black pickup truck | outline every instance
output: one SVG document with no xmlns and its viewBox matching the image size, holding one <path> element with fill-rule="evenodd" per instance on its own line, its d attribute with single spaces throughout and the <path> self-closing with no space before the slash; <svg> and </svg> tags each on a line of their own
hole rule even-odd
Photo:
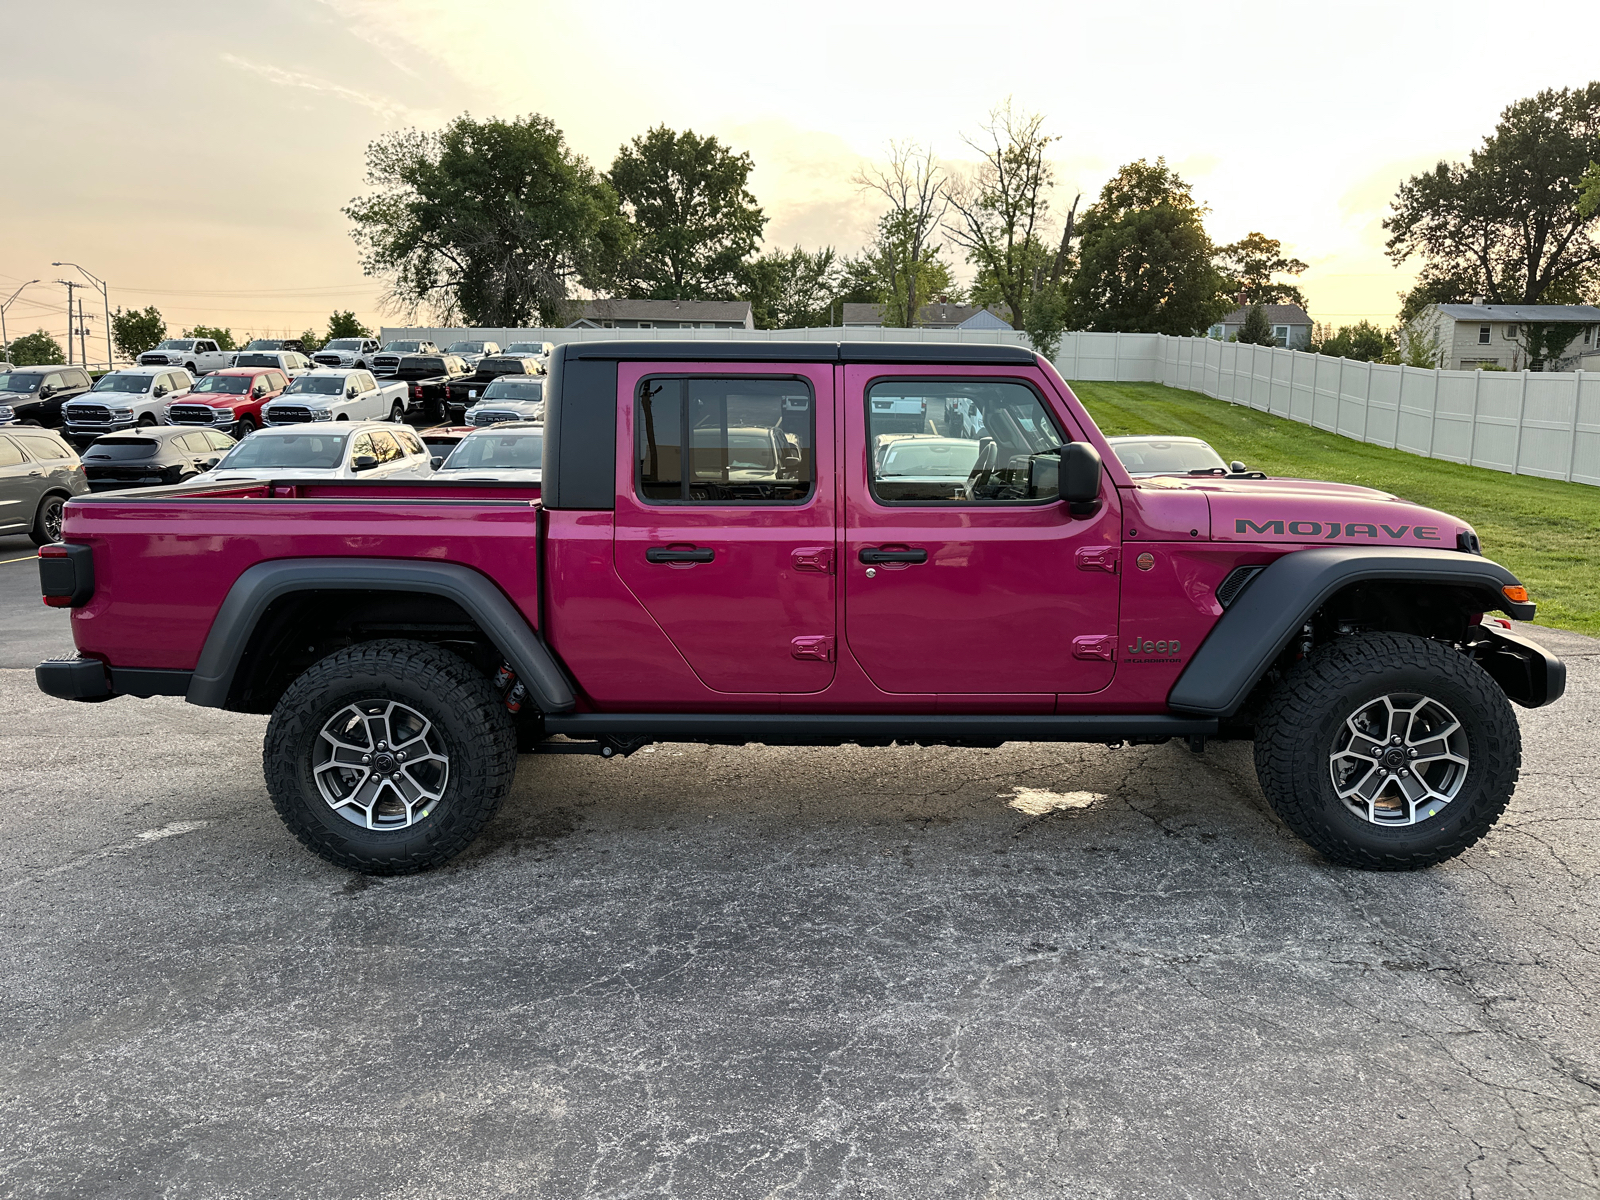
<svg viewBox="0 0 1600 1200">
<path fill-rule="evenodd" d="M 489 384 L 499 378 L 509 375 L 540 375 L 539 364 L 532 357 L 496 356 L 484 357 L 470 376 L 449 381 L 445 387 L 445 400 L 448 420 L 459 424 L 466 409 L 476 404 Z"/>
<path fill-rule="evenodd" d="M 404 356 L 386 379 L 406 383 L 406 414 L 408 418 L 419 413 L 431 424 L 444 420 L 447 409 L 447 389 L 453 382 L 471 377 L 472 369 L 460 356 L 445 354 L 421 354 Z"/>
</svg>

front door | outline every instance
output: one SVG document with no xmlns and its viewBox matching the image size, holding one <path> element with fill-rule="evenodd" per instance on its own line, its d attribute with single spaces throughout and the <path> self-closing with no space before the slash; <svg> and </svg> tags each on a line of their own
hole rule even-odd
<svg viewBox="0 0 1600 1200">
<path fill-rule="evenodd" d="M 990 368 L 934 369 L 851 365 L 845 369 L 842 405 L 847 451 L 844 550 L 841 566 L 848 648 L 875 684 L 888 692 L 963 695 L 1088 693 L 1107 687 L 1113 676 L 1118 613 L 1117 551 L 1119 528 L 1114 487 L 1107 480 L 1097 510 L 1076 516 L 1056 494 L 1056 448 L 1082 436 L 1038 373 Z"/>
<path fill-rule="evenodd" d="M 681 364 L 624 364 L 619 371 L 619 445 L 632 448 L 627 463 L 619 458 L 614 550 L 615 570 L 708 689 L 725 693 L 808 693 L 825 689 L 835 675 L 835 501 L 832 487 L 834 396 L 832 365 L 719 364 L 702 372 Z"/>
</svg>

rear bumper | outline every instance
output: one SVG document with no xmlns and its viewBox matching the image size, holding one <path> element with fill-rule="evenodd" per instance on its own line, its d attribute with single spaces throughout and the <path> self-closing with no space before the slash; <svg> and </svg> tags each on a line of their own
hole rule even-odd
<svg viewBox="0 0 1600 1200">
<path fill-rule="evenodd" d="M 192 672 L 175 670 L 109 667 L 98 659 L 70 656 L 45 661 L 36 666 L 36 682 L 41 692 L 62 699 L 87 702 L 106 701 L 120 694 L 144 698 L 160 695 L 182 696 L 187 693 Z"/>
</svg>

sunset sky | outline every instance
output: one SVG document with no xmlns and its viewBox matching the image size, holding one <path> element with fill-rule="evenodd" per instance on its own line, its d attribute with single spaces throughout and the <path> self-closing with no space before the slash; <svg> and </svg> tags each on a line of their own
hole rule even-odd
<svg viewBox="0 0 1600 1200">
<path fill-rule="evenodd" d="M 379 282 L 362 276 L 340 207 L 363 190 L 363 147 L 388 130 L 437 126 L 455 115 L 547 114 L 590 161 L 605 169 L 623 141 L 657 123 L 713 134 L 755 158 L 752 187 L 768 214 L 767 244 L 860 248 L 877 213 L 849 180 L 891 138 L 920 138 L 954 164 L 971 155 L 962 142 L 1005 97 L 1046 115 L 1057 144 L 1060 208 L 1082 189 L 1086 202 L 1121 162 L 1165 154 L 1211 210 L 1207 228 L 1219 244 L 1260 229 L 1312 266 L 1303 278 L 1314 319 L 1339 324 L 1366 317 L 1388 324 L 1411 277 L 1386 261 L 1380 219 L 1404 176 L 1471 151 L 1507 103 L 1545 87 L 1580 85 L 1600 74 L 1600 25 L 1590 4 L 1541 3 L 1536 25 L 1503 4 L 1200 5 L 1158 2 L 1124 5 L 819 2 L 804 5 L 519 3 L 508 0 L 260 0 L 252 5 L 181 0 L 78 0 L 73 5 L 8 5 L 4 126 L 9 184 L 0 194 L 0 301 L 22 281 L 41 277 L 6 314 L 8 333 L 65 329 L 62 259 L 78 262 L 110 281 L 112 306 L 159 306 L 172 329 L 201 321 L 255 334 L 294 333 L 345 307 L 377 326 Z"/>
</svg>

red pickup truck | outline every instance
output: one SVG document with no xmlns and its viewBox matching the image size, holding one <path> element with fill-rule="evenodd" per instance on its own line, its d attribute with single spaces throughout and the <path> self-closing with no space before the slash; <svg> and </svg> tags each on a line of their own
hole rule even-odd
<svg viewBox="0 0 1600 1200">
<path fill-rule="evenodd" d="M 627 754 L 652 741 L 998 745 L 1007 741 L 1149 742 L 1252 738 L 1262 789 L 1287 824 L 1330 860 L 1378 870 L 1423 867 L 1457 854 L 1484 834 L 1508 804 L 1520 767 L 1520 734 L 1508 699 L 1531 708 L 1562 695 L 1563 664 L 1485 613 L 1531 619 L 1535 608 L 1512 573 L 1482 556 L 1465 522 L 1368 488 L 1214 473 L 1131 479 L 1068 387 L 1042 358 L 1003 346 L 618 341 L 560 346 L 549 367 L 542 484 L 277 480 L 78 497 L 66 504 L 63 541 L 40 550 L 45 603 L 70 607 L 78 655 L 38 666 L 39 687 L 68 700 L 180 694 L 196 704 L 272 715 L 263 751 L 268 788 L 283 819 L 310 849 L 353 871 L 394 874 L 439 865 L 471 843 L 507 793 L 521 752 Z"/>
</svg>

